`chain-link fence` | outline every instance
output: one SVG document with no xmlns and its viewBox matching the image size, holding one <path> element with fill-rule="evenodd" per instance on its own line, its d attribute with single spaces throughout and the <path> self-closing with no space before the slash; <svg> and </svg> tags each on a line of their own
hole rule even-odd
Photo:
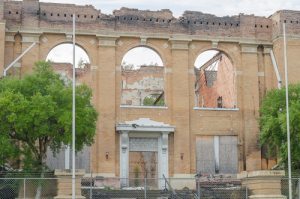
<svg viewBox="0 0 300 199">
<path fill-rule="evenodd" d="M 76 180 L 81 180 L 81 195 L 88 199 L 108 199 L 113 198 L 118 199 L 122 198 L 131 199 L 165 199 L 169 198 L 174 199 L 247 199 L 252 195 L 263 193 L 262 190 L 268 191 L 275 195 L 280 195 L 288 197 L 288 178 L 274 177 L 269 179 L 261 178 L 250 178 L 241 180 L 233 177 L 226 177 L 222 176 L 212 177 L 208 176 L 204 177 L 188 178 L 163 178 L 159 179 L 155 178 L 133 178 L 129 179 L 119 178 L 107 178 L 99 177 L 86 177 Z M 38 198 L 51 199 L 58 195 L 60 187 L 58 182 L 62 179 L 54 178 L 0 178 L 0 199 L 13 199 L 17 198 L 22 199 L 36 199 Z M 293 199 L 300 199 L 300 183 L 299 178 L 294 178 L 290 181 L 292 182 Z M 71 184 L 72 180 L 70 177 L 63 180 L 67 180 Z"/>
<path fill-rule="evenodd" d="M 236 178 L 194 178 L 163 178 L 159 179 L 155 178 L 147 178 L 143 179 L 139 178 L 124 179 L 118 178 L 110 178 L 97 177 L 93 178 L 87 178 L 82 181 L 82 192 L 85 197 L 91 199 L 97 198 L 101 199 L 108 198 L 138 198 L 142 199 L 147 198 L 162 198 L 195 199 L 240 199 L 247 198 L 247 192 L 246 188 L 242 186 L 241 180 L 237 180 Z"/>
<path fill-rule="evenodd" d="M 3 179 L 4 178 L 0 179 L 0 198 L 3 199 L 11 199 L 18 198 L 22 199 L 37 198 L 53 198 L 56 196 L 57 192 L 57 179 L 53 178 L 7 178 Z"/>
<path fill-rule="evenodd" d="M 291 179 L 292 191 L 292 198 L 295 199 L 300 199 L 300 178 L 293 178 Z M 287 178 L 282 178 L 281 181 L 281 191 L 282 195 L 286 196 L 288 199 L 289 195 L 289 179 Z"/>
</svg>

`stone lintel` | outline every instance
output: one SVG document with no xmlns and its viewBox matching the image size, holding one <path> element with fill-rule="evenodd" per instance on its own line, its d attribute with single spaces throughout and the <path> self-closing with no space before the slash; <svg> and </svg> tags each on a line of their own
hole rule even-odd
<svg viewBox="0 0 300 199">
<path fill-rule="evenodd" d="M 258 44 L 248 43 L 240 43 L 241 48 L 241 52 L 244 53 L 255 53 L 256 55 L 257 51 Z"/>
<path fill-rule="evenodd" d="M 218 45 L 219 41 L 217 40 L 212 40 L 212 48 L 216 48 L 214 49 L 218 48 Z"/>
<path fill-rule="evenodd" d="M 100 35 L 96 35 L 98 39 L 98 45 L 104 47 L 114 47 L 116 46 L 116 42 L 119 37 L 117 36 Z"/>
<path fill-rule="evenodd" d="M 272 51 L 273 46 L 271 45 L 264 45 L 264 48 L 263 53 L 266 54 L 270 54 L 271 49 Z"/>
<path fill-rule="evenodd" d="M 70 42 L 71 42 L 73 37 L 72 33 L 66 33 L 65 36 L 66 36 L 66 40 Z M 76 37 L 76 36 L 75 35 L 75 37 Z"/>
<path fill-rule="evenodd" d="M 140 39 L 140 45 L 146 45 L 147 43 L 147 37 L 143 36 L 141 36 Z"/>
<path fill-rule="evenodd" d="M 188 50 L 189 48 L 189 44 L 192 40 L 191 39 L 183 38 L 172 38 L 168 40 L 171 42 L 172 48 L 171 46 L 172 50 Z"/>
<path fill-rule="evenodd" d="M 37 33 L 24 33 L 20 34 L 22 35 L 22 43 L 32 43 L 34 42 L 39 43 L 41 34 Z"/>
<path fill-rule="evenodd" d="M 6 35 L 5 37 L 5 41 L 8 42 L 14 42 L 15 40 L 13 35 Z"/>
</svg>

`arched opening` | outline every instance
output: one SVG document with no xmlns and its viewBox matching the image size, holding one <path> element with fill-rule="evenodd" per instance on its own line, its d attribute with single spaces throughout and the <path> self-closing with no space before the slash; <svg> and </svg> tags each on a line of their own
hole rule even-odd
<svg viewBox="0 0 300 199">
<path fill-rule="evenodd" d="M 151 49 L 143 46 L 144 47 L 136 47 L 128 51 L 123 58 L 121 65 L 122 71 L 122 82 L 121 105 L 136 106 L 165 106 L 164 93 L 164 69 L 162 60 L 157 52 Z"/>
<path fill-rule="evenodd" d="M 46 61 L 49 61 L 54 70 L 55 71 L 64 77 L 71 79 L 72 75 L 73 61 L 73 44 L 69 43 L 64 43 L 58 45 L 51 49 L 46 58 Z M 90 60 L 88 55 L 84 49 L 78 45 L 75 45 L 75 60 L 76 76 L 79 76 L 83 74 L 88 70 L 90 69 Z"/>
<path fill-rule="evenodd" d="M 194 65 L 195 67 L 195 74 L 196 78 L 195 83 L 195 98 L 196 96 L 195 105 L 196 107 L 211 108 L 236 108 L 237 105 L 236 96 L 235 77 L 233 64 L 229 58 L 224 52 L 217 50 L 207 50 L 199 55 L 196 60 Z"/>
<path fill-rule="evenodd" d="M 58 73 L 65 82 L 69 82 L 72 78 L 73 68 L 73 44 L 69 43 L 63 43 L 58 45 L 51 49 L 46 58 L 46 61 L 50 62 L 51 65 L 56 73 Z M 63 169 L 70 168 L 71 162 L 70 152 L 70 148 L 66 146 L 61 149 L 57 154 L 53 154 L 49 146 L 47 149 L 47 156 L 46 163 L 49 169 Z M 75 45 L 75 74 L 80 79 L 76 79 L 77 83 L 82 81 L 81 77 L 90 69 L 90 60 L 86 52 L 83 48 L 78 45 Z M 76 168 L 81 169 L 85 169 L 88 173 L 90 170 L 90 147 L 86 145 L 83 149 L 76 154 L 76 161 L 75 159 Z"/>
</svg>

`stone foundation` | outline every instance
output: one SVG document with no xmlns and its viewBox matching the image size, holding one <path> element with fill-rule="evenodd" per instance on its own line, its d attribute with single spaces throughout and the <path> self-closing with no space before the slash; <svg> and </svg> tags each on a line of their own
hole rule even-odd
<svg viewBox="0 0 300 199">
<path fill-rule="evenodd" d="M 285 175 L 284 171 L 279 170 L 281 171 L 275 170 L 273 171 L 269 170 L 266 170 L 262 171 L 253 171 L 249 172 L 245 171 L 239 174 L 238 178 L 242 179 L 242 185 L 246 187 L 249 191 L 250 195 L 249 198 L 252 199 L 285 199 L 286 197 L 281 194 L 281 178 Z"/>
<path fill-rule="evenodd" d="M 57 183 L 57 196 L 53 198 L 58 199 L 71 199 L 72 197 L 72 174 L 71 170 L 55 170 L 55 176 L 58 178 Z M 77 199 L 84 199 L 86 198 L 81 195 L 81 179 L 84 175 L 85 174 L 84 170 L 76 170 L 75 173 L 76 178 L 75 185 L 75 194 Z"/>
</svg>

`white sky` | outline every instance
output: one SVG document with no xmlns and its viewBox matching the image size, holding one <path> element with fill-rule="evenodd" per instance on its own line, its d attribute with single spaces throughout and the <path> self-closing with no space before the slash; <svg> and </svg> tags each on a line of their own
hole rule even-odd
<svg viewBox="0 0 300 199">
<path fill-rule="evenodd" d="M 137 47 L 132 49 L 126 53 L 124 57 L 123 56 L 122 64 L 132 64 L 136 67 L 134 68 L 139 68 L 139 66 L 144 65 L 153 65 L 162 66 L 164 65 L 160 57 L 156 52 L 151 49 L 143 47 Z"/>
<path fill-rule="evenodd" d="M 50 61 L 62 63 L 69 63 L 73 64 L 73 45 L 71 44 L 62 44 L 55 47 L 51 50 L 47 56 L 46 61 Z M 84 50 L 80 47 L 76 45 L 75 48 L 75 61 L 76 65 L 75 66 L 77 69 L 79 61 L 82 60 L 86 63 L 90 63 L 89 57 L 88 56 Z"/>
<path fill-rule="evenodd" d="M 93 1 L 87 0 L 40 0 L 40 2 L 67 3 L 82 5 L 93 5 L 96 9 L 100 9 L 102 13 L 108 14 L 112 14 L 113 10 L 118 9 L 122 7 L 135 8 L 142 10 L 153 10 L 170 9 L 175 17 L 181 16 L 185 10 L 200 11 L 204 13 L 209 13 L 217 16 L 238 15 L 239 13 L 250 14 L 254 14 L 258 16 L 269 16 L 278 10 L 287 9 L 296 10 L 300 10 L 300 0 L 221 0 L 223 1 L 217 0 L 213 1 L 209 0 L 136 0 L 97 0 Z M 130 52 L 124 57 L 123 61 L 137 65 L 155 63 L 162 66 L 160 57 L 154 54 L 150 50 L 143 48 L 145 49 L 135 51 L 134 53 Z M 65 62 L 73 62 L 69 60 L 72 56 L 71 52 L 71 47 L 64 47 L 51 55 L 50 59 L 54 61 Z M 209 53 L 205 56 L 199 56 L 195 64 L 198 67 L 207 60 L 212 57 L 214 53 Z M 87 59 L 85 53 L 82 53 L 77 56 L 76 64 L 80 58 Z M 143 61 L 147 58 L 148 62 Z"/>
<path fill-rule="evenodd" d="M 175 17 L 180 16 L 186 10 L 200 11 L 206 13 L 214 14 L 218 16 L 234 15 L 238 15 L 239 13 L 250 14 L 254 14 L 260 16 L 268 16 L 274 13 L 275 11 L 285 9 L 300 10 L 300 0 L 213 0 L 215 1 L 209 0 L 97 0 L 93 1 L 87 0 L 40 0 L 40 2 L 73 3 L 71 4 L 86 5 L 86 4 L 90 5 L 92 4 L 95 8 L 100 9 L 102 13 L 111 14 L 113 10 L 123 7 L 136 8 L 146 10 L 153 10 L 170 9 Z"/>
</svg>

